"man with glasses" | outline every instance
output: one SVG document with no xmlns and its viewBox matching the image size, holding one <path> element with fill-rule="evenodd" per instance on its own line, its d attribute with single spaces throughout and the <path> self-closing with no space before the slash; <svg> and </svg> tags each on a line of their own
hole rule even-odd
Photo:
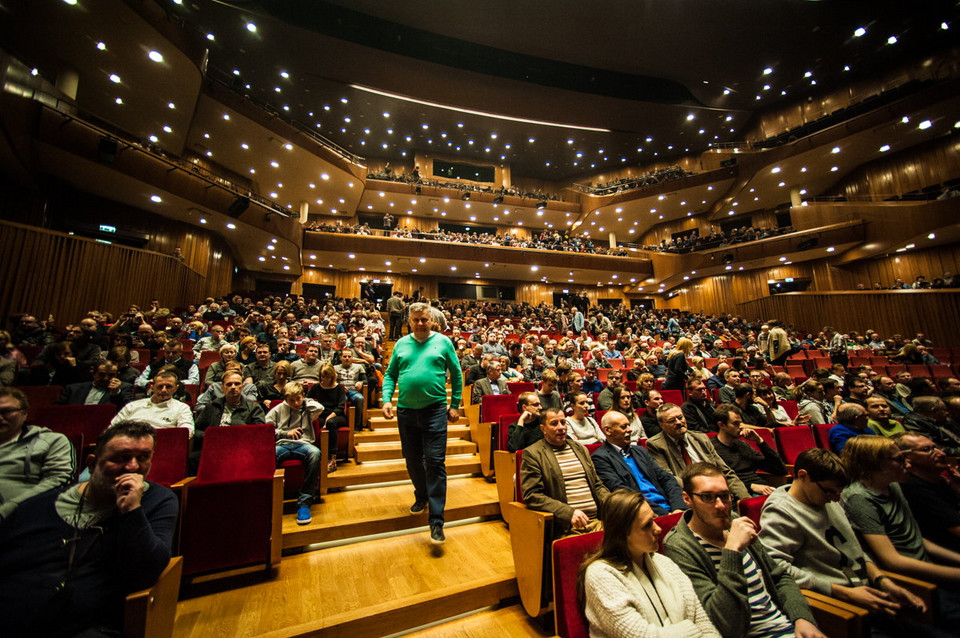
<svg viewBox="0 0 960 638">
<path fill-rule="evenodd" d="M 723 469 L 711 463 L 697 462 L 686 468 L 682 474 L 683 500 L 690 508 L 664 539 L 664 554 L 673 560 L 690 579 L 711 621 L 723 636 L 779 636 L 794 635 L 800 638 L 819 638 L 824 636 L 814 624 L 814 617 L 797 584 L 784 567 L 773 560 L 757 540 L 756 525 L 748 517 L 733 517 L 733 495 L 728 487 Z"/>
<path fill-rule="evenodd" d="M 837 408 L 837 418 L 838 424 L 829 429 L 829 440 L 831 450 L 839 454 L 849 439 L 856 436 L 865 435 L 876 435 L 877 432 L 868 427 L 869 416 L 865 408 L 857 404 L 851 403 L 844 403 Z"/>
<path fill-rule="evenodd" d="M 507 447 L 510 452 L 515 452 L 523 449 L 543 438 L 542 432 L 539 426 L 542 407 L 542 403 L 537 393 L 533 392 L 523 392 L 518 399 L 518 407 L 520 411 L 520 417 L 508 427 L 508 443 Z"/>
<path fill-rule="evenodd" d="M 471 403 L 476 404 L 480 404 L 484 395 L 505 395 L 510 394 L 507 382 L 502 376 L 501 369 L 501 365 L 499 361 L 491 361 L 487 364 L 486 371 L 486 376 L 476 381 L 473 385 L 471 393 Z"/>
<path fill-rule="evenodd" d="M 950 456 L 960 456 L 960 432 L 956 432 L 950 427 L 946 405 L 943 400 L 935 396 L 920 396 L 912 400 L 913 412 L 904 417 L 903 426 L 907 431 L 916 432 L 926 436 L 943 449 L 944 453 Z"/>
<path fill-rule="evenodd" d="M 0 525 L 20 503 L 35 495 L 71 482 L 74 477 L 74 451 L 69 441 L 64 435 L 36 426 L 26 425 L 26 419 L 29 408 L 27 397 L 17 388 L 0 388 Z"/>
<path fill-rule="evenodd" d="M 87 405 L 112 403 L 118 410 L 132 400 L 132 386 L 128 383 L 121 382 L 118 376 L 118 367 L 113 361 L 105 361 L 97 366 L 94 371 L 92 381 L 66 385 L 55 403 L 65 405 Z"/>
<path fill-rule="evenodd" d="M 921 628 L 897 615 L 901 609 L 924 608 L 924 602 L 886 576 L 864 552 L 838 500 L 848 482 L 842 462 L 836 454 L 819 448 L 802 451 L 795 462 L 793 483 L 776 489 L 765 502 L 761 516 L 760 539 L 772 558 L 790 574 L 801 587 L 851 603 L 878 615 L 874 628 L 887 630 L 882 634 L 876 631 L 873 635 L 901 635 Z"/>
<path fill-rule="evenodd" d="M 698 462 L 708 462 L 720 468 L 731 491 L 737 499 L 749 498 L 750 493 L 742 482 L 717 453 L 706 434 L 695 432 L 689 432 L 681 408 L 673 404 L 665 403 L 657 411 L 657 420 L 663 431 L 647 440 L 647 450 L 658 464 L 676 477 L 680 477 L 687 467 Z"/>
<path fill-rule="evenodd" d="M 896 435 L 893 439 L 906 457 L 908 478 L 899 484 L 908 502 L 914 504 L 911 508 L 923 537 L 947 548 L 960 552 L 960 471 L 947 462 L 947 456 L 927 437 L 918 433 L 909 432 Z"/>
<path fill-rule="evenodd" d="M 613 391 L 621 385 L 622 374 L 619 369 L 612 369 L 608 372 L 607 379 L 607 385 L 599 394 L 597 398 L 597 407 L 601 410 L 609 410 L 613 407 Z"/>
</svg>

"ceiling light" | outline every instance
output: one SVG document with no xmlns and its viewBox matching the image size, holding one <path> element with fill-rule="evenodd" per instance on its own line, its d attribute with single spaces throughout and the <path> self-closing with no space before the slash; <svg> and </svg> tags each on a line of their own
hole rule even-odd
<svg viewBox="0 0 960 638">
<path fill-rule="evenodd" d="M 159 52 L 155 50 L 151 50 L 148 54 L 149 59 L 157 63 L 162 63 L 164 60 L 163 55 Z"/>
<path fill-rule="evenodd" d="M 838 166 L 834 166 L 830 168 L 831 172 L 836 172 L 839 170 Z"/>
<path fill-rule="evenodd" d="M 455 271 L 457 270 L 457 266 L 453 265 L 449 267 L 451 271 Z"/>
<path fill-rule="evenodd" d="M 358 90 L 399 100 L 466 114 L 503 120 L 537 125 L 605 133 L 611 133 L 610 129 L 582 126 L 565 123 L 560 123 L 520 118 L 488 112 L 456 107 L 429 101 L 421 100 L 399 94 L 379 90 L 351 83 L 350 87 Z M 458 123 L 459 128 L 463 127 L 463 123 Z M 425 130 L 428 125 L 424 125 Z"/>
<path fill-rule="evenodd" d="M 781 172 L 781 168 L 779 167 L 775 167 L 771 169 L 771 173 L 776 174 Z M 751 188 L 751 192 L 753 192 L 752 190 Z"/>
<path fill-rule="evenodd" d="M 348 253 L 348 258 L 353 259 L 355 258 L 355 254 L 351 253 L 349 255 Z"/>
<path fill-rule="evenodd" d="M 831 152 L 833 154 L 837 154 L 841 152 L 841 148 L 838 146 L 836 147 L 834 147 Z"/>
<path fill-rule="evenodd" d="M 932 126 L 932 124 L 931 120 L 924 120 L 918 124 L 918 128 L 922 130 L 926 130 Z"/>
<path fill-rule="evenodd" d="M 97 50 L 106 51 L 107 47 L 105 43 L 101 41 L 98 41 L 96 45 Z"/>
<path fill-rule="evenodd" d="M 147 139 L 153 143 L 157 143 L 159 140 L 158 136 L 152 135 Z"/>
<path fill-rule="evenodd" d="M 861 37 L 866 34 L 866 29 L 862 27 L 858 27 L 854 32 L 854 37 Z"/>
<path fill-rule="evenodd" d="M 226 225 L 226 228 L 231 229 L 236 229 L 236 225 L 234 223 L 230 222 L 229 221 Z"/>
<path fill-rule="evenodd" d="M 890 45 L 896 44 L 898 41 L 896 37 L 897 36 L 890 36 L 887 40 L 887 44 Z"/>
<path fill-rule="evenodd" d="M 173 132 L 172 128 L 168 125 L 167 125 L 163 127 L 163 131 L 167 133 L 171 133 Z"/>
<path fill-rule="evenodd" d="M 202 224 L 206 224 L 207 222 L 206 218 L 202 218 L 202 216 L 199 220 L 200 223 Z"/>
<path fill-rule="evenodd" d="M 932 232 L 928 234 L 927 238 L 931 240 L 934 240 L 936 237 L 935 233 L 932 233 Z"/>
<path fill-rule="evenodd" d="M 119 75 L 115 74 L 110 74 L 109 77 L 110 81 L 118 84 L 122 81 Z"/>
<path fill-rule="evenodd" d="M 769 67 L 768 67 L 763 70 L 763 75 L 769 75 L 773 73 L 773 69 Z"/>
<path fill-rule="evenodd" d="M 890 145 L 884 145 L 879 148 L 880 153 L 881 152 L 886 152 L 890 150 Z"/>
<path fill-rule="evenodd" d="M 156 203 L 160 203 L 162 200 L 160 196 L 156 195 L 151 195 L 150 200 Z"/>
<path fill-rule="evenodd" d="M 265 257 L 261 256 L 259 256 L 258 259 L 258 261 L 263 262 L 265 261 Z"/>
<path fill-rule="evenodd" d="M 251 22 L 246 24 L 246 28 L 249 32 L 253 33 L 257 33 L 257 28 L 256 24 Z"/>
<path fill-rule="evenodd" d="M 329 180 L 330 178 L 330 176 L 326 173 L 322 173 L 321 175 L 321 179 L 325 180 Z"/>
<path fill-rule="evenodd" d="M 122 106 L 123 102 L 122 98 L 118 97 L 115 99 L 115 103 Z"/>
</svg>

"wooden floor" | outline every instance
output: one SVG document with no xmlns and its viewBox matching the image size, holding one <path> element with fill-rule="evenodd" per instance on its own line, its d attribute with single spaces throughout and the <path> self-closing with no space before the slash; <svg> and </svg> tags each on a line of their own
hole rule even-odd
<svg viewBox="0 0 960 638">
<path fill-rule="evenodd" d="M 541 626 L 536 620 L 529 617 L 521 605 L 517 604 L 499 609 L 484 611 L 456 620 L 406 634 L 409 638 L 480 638 L 503 637 L 517 638 L 528 637 L 546 637 L 555 635 L 551 627 L 549 631 Z"/>
<path fill-rule="evenodd" d="M 283 516 L 283 548 L 300 547 L 305 545 L 425 526 L 428 524 L 426 511 L 418 515 L 411 515 L 408 509 L 413 502 L 413 488 L 409 483 L 368 489 L 356 489 L 329 493 L 323 497 L 323 503 L 312 508 L 313 521 L 309 525 L 297 526 L 295 513 Z M 488 518 L 500 515 L 496 486 L 478 477 L 466 477 L 448 480 L 445 516 L 448 522 L 478 517 Z"/>
<path fill-rule="evenodd" d="M 275 578 L 224 591 L 180 600 L 174 636 L 203 638 L 253 636 L 383 636 L 490 605 L 518 595 L 508 533 L 501 520 L 447 528 L 447 543 L 437 552 L 425 532 L 331 548 L 284 558 Z"/>
</svg>

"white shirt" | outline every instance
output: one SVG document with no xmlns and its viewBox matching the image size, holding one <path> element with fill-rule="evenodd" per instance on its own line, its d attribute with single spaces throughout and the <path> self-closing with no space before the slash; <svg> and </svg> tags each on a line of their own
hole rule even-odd
<svg viewBox="0 0 960 638">
<path fill-rule="evenodd" d="M 123 421 L 134 420 L 147 422 L 155 428 L 184 427 L 189 430 L 191 438 L 194 431 L 194 420 L 188 405 L 175 399 L 170 399 L 164 402 L 153 403 L 151 397 L 130 402 L 124 406 L 112 420 L 111 425 Z"/>
</svg>

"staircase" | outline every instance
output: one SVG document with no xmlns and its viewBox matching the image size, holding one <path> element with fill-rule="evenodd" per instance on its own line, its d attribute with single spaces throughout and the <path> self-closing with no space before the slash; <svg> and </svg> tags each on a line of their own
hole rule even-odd
<svg viewBox="0 0 960 638">
<path fill-rule="evenodd" d="M 402 455 L 397 421 L 385 418 L 380 409 L 370 409 L 367 414 L 369 429 L 355 434 L 355 458 L 341 462 L 327 480 L 329 492 L 312 509 L 312 523 L 298 526 L 291 507 L 282 519 L 284 559 L 271 577 L 249 572 L 223 579 L 224 585 L 205 583 L 186 592 L 179 603 L 174 635 L 208 638 L 218 636 L 384 636 L 416 630 L 422 635 L 494 635 L 551 636 L 525 614 L 520 606 L 509 535 L 500 515 L 496 486 L 480 477 L 481 464 L 466 416 L 448 426 L 447 457 L 446 543 L 439 547 L 429 542 L 428 513 L 410 514 L 414 494 Z M 228 580 L 245 579 L 240 587 Z"/>
</svg>

